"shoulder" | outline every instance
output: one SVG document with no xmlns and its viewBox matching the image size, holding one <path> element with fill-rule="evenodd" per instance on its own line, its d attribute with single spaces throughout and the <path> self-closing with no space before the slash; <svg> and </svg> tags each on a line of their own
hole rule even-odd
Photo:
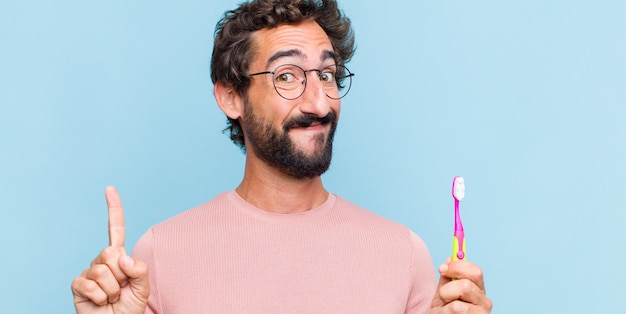
<svg viewBox="0 0 626 314">
<path fill-rule="evenodd" d="M 381 215 L 350 202 L 340 197 L 337 197 L 336 206 L 336 212 L 342 212 L 345 216 L 350 217 L 350 224 L 353 228 L 350 233 L 361 239 L 361 242 L 367 243 L 367 247 L 371 247 L 380 252 L 385 252 L 385 255 L 393 259 L 398 263 L 402 261 L 411 274 L 410 278 L 417 274 L 421 283 L 422 279 L 430 283 L 434 277 L 434 270 L 429 250 L 425 242 L 419 235 L 403 224 L 396 222 Z"/>
<path fill-rule="evenodd" d="M 196 243 L 190 239 L 201 239 L 206 237 L 208 232 L 214 229 L 212 226 L 220 222 L 219 216 L 227 215 L 233 211 L 229 210 L 232 206 L 229 201 L 228 192 L 223 192 L 208 202 L 182 212 L 176 215 L 150 227 L 140 238 L 134 247 L 133 254 L 150 255 L 155 254 L 154 250 L 161 250 L 165 248 L 178 247 L 187 243 Z"/>
<path fill-rule="evenodd" d="M 337 213 L 364 223 L 367 223 L 395 229 L 404 230 L 407 234 L 411 231 L 404 225 L 400 223 L 394 221 L 377 213 L 353 203 L 339 196 L 336 196 L 336 205 Z"/>
<path fill-rule="evenodd" d="M 166 230 L 182 228 L 186 229 L 200 224 L 204 225 L 217 215 L 219 215 L 226 211 L 230 207 L 229 203 L 228 192 L 224 192 L 219 194 L 211 200 L 195 207 L 184 211 L 162 222 L 155 225 L 150 228 L 155 232 L 161 232 Z"/>
<path fill-rule="evenodd" d="M 397 241 L 399 240 L 416 249 L 423 251 L 426 247 L 423 240 L 414 232 L 410 228 L 403 224 L 392 220 L 368 209 L 364 208 L 338 196 L 337 197 L 335 208 L 335 215 L 342 216 L 346 221 L 350 221 L 352 225 L 356 225 L 369 231 L 368 232 L 391 237 Z"/>
<path fill-rule="evenodd" d="M 429 255 L 427 245 L 419 235 L 404 224 L 394 221 L 377 213 L 355 204 L 339 196 L 336 196 L 336 207 L 337 211 L 344 215 L 354 222 L 366 227 L 373 232 L 376 231 L 385 233 L 389 235 L 393 235 L 397 240 L 401 240 L 410 246 L 413 251 L 419 252 L 420 255 Z"/>
<path fill-rule="evenodd" d="M 187 238 L 194 235 L 201 236 L 198 232 L 202 233 L 203 231 L 210 230 L 210 226 L 218 221 L 217 217 L 222 216 L 232 211 L 228 209 L 231 207 L 228 196 L 228 192 L 224 192 L 219 194 L 211 200 L 205 203 L 184 211 L 150 227 L 143 235 L 136 244 L 135 249 L 141 248 L 158 246 L 164 241 L 169 242 Z"/>
</svg>

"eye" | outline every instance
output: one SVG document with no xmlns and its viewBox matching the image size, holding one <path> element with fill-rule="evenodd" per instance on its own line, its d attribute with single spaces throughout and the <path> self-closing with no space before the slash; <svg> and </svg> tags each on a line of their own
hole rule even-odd
<svg viewBox="0 0 626 314">
<path fill-rule="evenodd" d="M 278 83 L 290 83 L 296 80 L 296 79 L 293 73 L 285 72 L 281 72 L 283 73 L 277 73 L 275 76 L 275 81 Z"/>
<path fill-rule="evenodd" d="M 333 71 L 329 69 L 324 69 L 326 70 L 321 71 L 319 75 L 320 81 L 328 83 L 334 82 L 335 80 L 335 71 Z"/>
<path fill-rule="evenodd" d="M 304 77 L 304 72 L 299 68 L 295 66 L 291 65 L 282 65 L 275 70 L 274 77 L 275 84 L 282 85 L 296 85 L 302 81 Z"/>
</svg>

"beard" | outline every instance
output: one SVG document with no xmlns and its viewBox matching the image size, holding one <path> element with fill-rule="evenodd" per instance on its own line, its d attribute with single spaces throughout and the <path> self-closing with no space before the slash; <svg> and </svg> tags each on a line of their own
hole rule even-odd
<svg viewBox="0 0 626 314">
<path fill-rule="evenodd" d="M 334 135 L 338 121 L 336 112 L 331 111 L 325 116 L 321 118 L 311 114 L 304 114 L 290 119 L 283 124 L 282 129 L 275 128 L 271 123 L 255 116 L 250 103 L 246 101 L 245 107 L 243 128 L 247 137 L 246 141 L 250 144 L 252 151 L 258 158 L 287 175 L 298 179 L 318 177 L 328 170 L 332 157 L 332 148 Z M 313 139 L 315 147 L 312 153 L 308 154 L 297 148 L 289 136 L 289 130 L 294 127 L 307 127 L 316 122 L 325 125 L 330 124 L 330 129 L 327 135 L 323 133 L 316 134 Z"/>
</svg>

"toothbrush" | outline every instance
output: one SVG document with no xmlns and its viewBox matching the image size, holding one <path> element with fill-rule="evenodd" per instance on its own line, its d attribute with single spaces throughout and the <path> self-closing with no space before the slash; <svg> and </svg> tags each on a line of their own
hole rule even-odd
<svg viewBox="0 0 626 314">
<path fill-rule="evenodd" d="M 460 201 L 464 198 L 465 194 L 465 188 L 464 181 L 463 177 L 457 176 L 453 178 L 452 189 L 452 195 L 454 199 L 455 219 L 454 237 L 453 244 L 452 260 L 464 260 L 466 257 L 466 249 L 463 225 L 460 216 L 459 209 L 459 205 Z"/>
</svg>

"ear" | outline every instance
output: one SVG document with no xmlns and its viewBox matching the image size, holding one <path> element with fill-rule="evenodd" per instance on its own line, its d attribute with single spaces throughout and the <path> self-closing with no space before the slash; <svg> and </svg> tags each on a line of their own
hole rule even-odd
<svg viewBox="0 0 626 314">
<path fill-rule="evenodd" d="M 229 118 L 233 119 L 237 119 L 243 115 L 243 100 L 236 92 L 233 88 L 225 85 L 221 82 L 216 82 L 214 86 L 214 96 L 218 104 L 221 109 Z"/>
</svg>

